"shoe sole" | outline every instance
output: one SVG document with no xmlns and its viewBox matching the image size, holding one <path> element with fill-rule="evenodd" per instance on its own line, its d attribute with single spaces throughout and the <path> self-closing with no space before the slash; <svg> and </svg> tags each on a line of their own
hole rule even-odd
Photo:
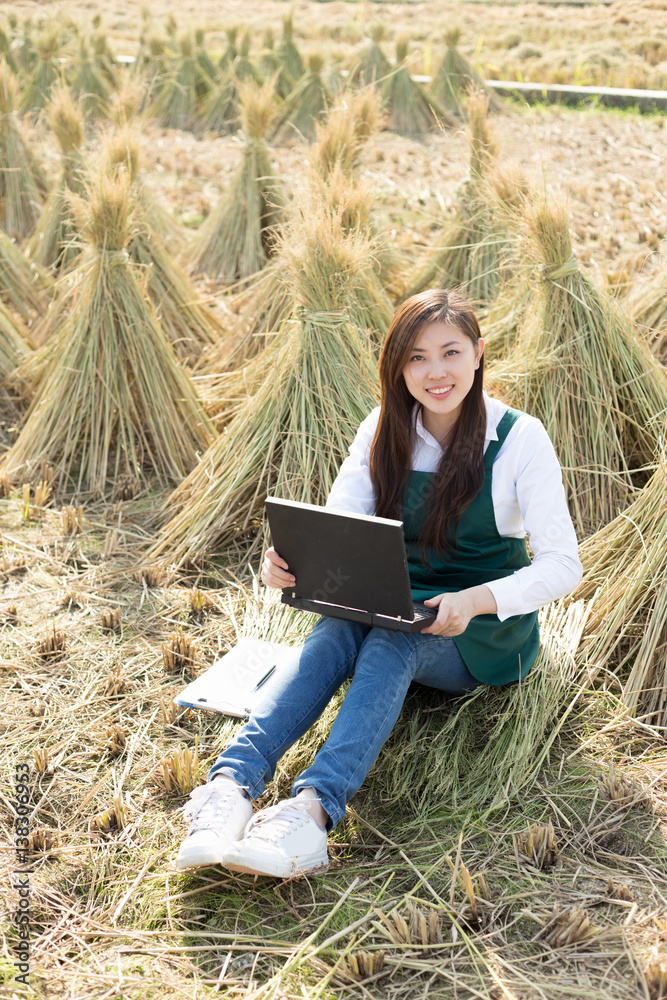
<svg viewBox="0 0 667 1000">
<path fill-rule="evenodd" d="M 224 866 L 230 870 L 239 873 L 259 875 L 288 879 L 309 875 L 326 870 L 329 865 L 328 857 L 323 861 L 306 862 L 303 868 L 292 863 L 288 869 L 287 865 L 272 865 L 268 863 L 264 866 L 248 864 L 244 864 L 240 861 L 228 860 L 223 862 Z"/>
</svg>

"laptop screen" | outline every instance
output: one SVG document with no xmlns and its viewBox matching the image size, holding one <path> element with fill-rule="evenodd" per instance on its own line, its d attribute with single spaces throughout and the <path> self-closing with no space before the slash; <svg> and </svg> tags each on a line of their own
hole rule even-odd
<svg viewBox="0 0 667 1000">
<path fill-rule="evenodd" d="M 413 619 L 413 605 L 401 521 L 335 511 L 308 504 L 267 497 L 266 505 L 273 544 L 280 556 L 285 559 L 296 579 L 296 586 L 288 591 L 299 598 L 356 609 L 374 614 Z"/>
</svg>

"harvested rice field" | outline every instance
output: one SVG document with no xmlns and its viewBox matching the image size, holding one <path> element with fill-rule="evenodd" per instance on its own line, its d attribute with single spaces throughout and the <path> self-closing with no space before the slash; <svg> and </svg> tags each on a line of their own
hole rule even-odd
<svg viewBox="0 0 667 1000">
<path fill-rule="evenodd" d="M 487 79 L 663 90 L 667 85 L 667 3 L 657 0 L 606 3 L 346 2 L 204 0 L 148 5 L 61 1 L 4 4 L 0 10 L 0 815 L 0 996 L 68 1000 L 303 1000 L 478 1000 L 667 1000 L 667 139 L 664 111 L 523 103 L 483 90 Z M 457 284 L 474 299 L 487 345 L 489 391 L 541 418 L 558 452 L 585 572 L 576 592 L 540 611 L 541 651 L 525 682 L 456 699 L 413 684 L 393 733 L 330 839 L 328 872 L 285 881 L 209 867 L 179 871 L 174 860 L 187 828 L 181 809 L 240 723 L 234 719 L 177 707 L 171 699 L 243 636 L 299 645 L 315 618 L 289 609 L 258 578 L 267 493 L 322 504 L 356 427 L 378 400 L 377 360 L 394 308 L 413 290 Z M 326 737 L 344 692 L 339 692 L 316 725 L 284 757 L 259 806 L 283 799 Z"/>
</svg>

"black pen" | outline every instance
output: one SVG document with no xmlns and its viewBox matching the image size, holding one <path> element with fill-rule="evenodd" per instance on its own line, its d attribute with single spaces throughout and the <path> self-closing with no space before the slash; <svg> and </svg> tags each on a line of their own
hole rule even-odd
<svg viewBox="0 0 667 1000">
<path fill-rule="evenodd" d="M 275 671 L 276 667 L 275 664 L 258 682 L 251 692 L 252 693 L 256 692 L 272 675 Z"/>
</svg>

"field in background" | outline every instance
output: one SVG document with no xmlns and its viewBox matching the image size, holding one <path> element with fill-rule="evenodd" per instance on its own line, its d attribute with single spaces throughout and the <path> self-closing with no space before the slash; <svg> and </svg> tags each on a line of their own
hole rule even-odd
<svg viewBox="0 0 667 1000">
<path fill-rule="evenodd" d="M 225 996 L 233 998 L 434 997 L 449 1000 L 666 1000 L 667 860 L 664 740 L 620 709 L 614 677 L 570 691 L 534 748 L 536 774 L 521 787 L 499 788 L 496 805 L 472 810 L 450 798 L 433 804 L 428 825 L 414 805 L 395 796 L 403 746 L 412 746 L 411 765 L 427 790 L 429 773 L 419 775 L 419 761 L 456 722 L 461 705 L 413 691 L 396 732 L 332 840 L 333 865 L 328 876 L 282 884 L 210 869 L 183 875 L 171 863 L 184 832 L 179 767 L 202 780 L 235 724 L 170 709 L 171 694 L 243 633 L 298 640 L 308 621 L 287 617 L 248 575 L 242 582 L 170 575 L 142 576 L 135 552 L 152 537 L 150 515 L 158 498 L 145 494 L 108 506 L 84 504 L 79 534 L 64 535 L 60 497 L 47 510 L 25 509 L 19 489 L 0 501 L 0 675 L 3 688 L 1 818 L 4 843 L 10 843 L 12 776 L 18 759 L 30 761 L 34 860 L 31 895 L 35 925 L 32 996 L 98 1000 Z M 428 72 L 438 56 L 442 29 L 453 19 L 463 30 L 462 51 L 478 59 L 487 76 L 650 87 L 664 85 L 667 4 L 630 2 L 591 8 L 430 3 L 292 4 L 298 45 L 340 56 L 358 43 L 373 20 L 414 39 L 414 72 Z M 533 184 L 567 190 L 577 254 L 601 283 L 622 284 L 665 265 L 660 242 L 667 234 L 667 135 L 661 115 L 512 106 L 489 121 L 502 162 L 524 168 Z M 416 141 L 383 132 L 364 149 L 361 178 L 377 190 L 378 218 L 409 258 L 418 258 L 453 205 L 468 168 L 468 142 L 462 129 Z M 182 224 L 193 228 L 209 213 L 235 166 L 239 143 L 232 137 L 195 137 L 147 125 L 142 138 L 142 171 Z M 230 21 L 280 28 L 285 2 L 188 1 L 151 6 L 155 20 L 173 10 L 180 26 L 205 23 L 209 48 L 220 51 Z M 103 12 L 113 51 L 133 53 L 141 21 L 139 4 L 112 1 Z M 469 756 L 481 755 L 503 718 L 501 702 L 463 707 Z M 265 801 L 284 793 L 326 731 L 327 717 L 283 764 Z M 6 4 L 3 10 L 39 17 L 60 12 L 87 22 L 98 9 L 90 3 Z M 303 152 L 296 146 L 271 151 L 278 173 L 293 190 L 305 173 Z M 13 996 L 13 944 L 5 921 L 0 971 L 3 995 Z M 190 661 L 167 673 L 162 649 L 184 648 L 179 629 L 190 642 Z M 37 129 L 48 165 L 57 170 L 53 142 Z M 523 712 L 506 721 L 510 730 L 530 722 L 530 691 Z M 105 610 L 120 609 L 120 624 L 111 628 Z M 6 885 L 14 856 L 5 853 L 2 877 Z M 468 760 L 455 764 L 465 778 Z M 524 835 L 536 823 L 531 845 Z"/>
</svg>

